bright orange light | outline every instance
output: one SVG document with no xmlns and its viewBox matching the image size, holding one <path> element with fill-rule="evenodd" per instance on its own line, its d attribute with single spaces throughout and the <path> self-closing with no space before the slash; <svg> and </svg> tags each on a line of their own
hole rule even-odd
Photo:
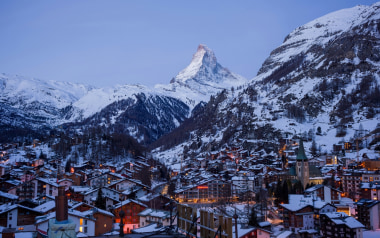
<svg viewBox="0 0 380 238">
<path fill-rule="evenodd" d="M 201 189 L 208 189 L 208 186 L 204 186 L 206 185 L 202 186 L 199 186 L 196 188 Z"/>
<path fill-rule="evenodd" d="M 75 172 L 74 168 L 72 167 L 71 166 L 70 172 L 73 173 Z"/>
</svg>

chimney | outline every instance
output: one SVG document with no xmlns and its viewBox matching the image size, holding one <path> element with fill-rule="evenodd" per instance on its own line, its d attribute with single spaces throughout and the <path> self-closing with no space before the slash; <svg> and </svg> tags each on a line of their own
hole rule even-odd
<svg viewBox="0 0 380 238">
<path fill-rule="evenodd" d="M 65 186 L 59 186 L 58 189 L 58 196 L 55 197 L 56 213 L 56 220 L 59 222 L 68 220 L 68 200 L 65 194 Z"/>
</svg>

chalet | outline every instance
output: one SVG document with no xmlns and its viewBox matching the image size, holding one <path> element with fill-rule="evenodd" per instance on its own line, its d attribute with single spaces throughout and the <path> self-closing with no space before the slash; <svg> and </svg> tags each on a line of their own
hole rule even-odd
<svg viewBox="0 0 380 238">
<path fill-rule="evenodd" d="M 35 218 L 38 216 L 42 215 L 42 213 L 31 208 L 17 204 L 12 205 L 6 204 L 4 204 L 0 206 L 0 226 L 1 226 L 9 228 L 16 228 L 17 230 L 32 231 L 34 230 L 34 226 Z"/>
<path fill-rule="evenodd" d="M 354 238 L 363 237 L 363 231 L 364 225 L 358 221 L 353 217 L 346 215 L 348 214 L 337 212 L 321 214 L 320 218 L 322 226 L 321 227 L 321 231 L 324 237 L 329 237 L 336 238 L 341 237 Z"/>
<path fill-rule="evenodd" d="M 168 205 L 171 201 L 171 199 L 161 194 L 154 194 L 150 193 L 146 195 L 138 198 L 137 200 L 144 204 L 149 208 L 151 208 L 163 210 L 168 210 L 170 209 Z"/>
<path fill-rule="evenodd" d="M 380 200 L 380 181 L 376 181 L 378 182 L 362 182 L 360 185 L 360 190 L 361 198 L 373 200 Z"/>
<path fill-rule="evenodd" d="M 341 191 L 338 190 L 324 185 L 319 184 L 305 190 L 305 194 L 311 195 L 312 196 L 321 198 L 322 200 L 323 201 L 334 204 L 336 204 L 340 203 L 341 197 Z"/>
<path fill-rule="evenodd" d="M 121 209 L 123 211 L 125 215 L 123 219 L 124 227 L 124 233 L 131 233 L 131 230 L 135 229 L 139 227 L 140 222 L 138 214 L 147 208 L 147 206 L 146 205 L 135 200 L 129 199 L 126 200 L 121 202 L 113 207 L 113 213 L 115 216 L 115 223 L 120 223 L 121 219 L 119 214 L 120 214 Z"/>
<path fill-rule="evenodd" d="M 328 203 L 323 201 L 319 198 L 311 196 L 289 194 L 289 204 L 282 204 L 280 205 L 282 212 L 284 223 L 284 227 L 290 230 L 296 234 L 304 233 L 313 234 L 316 227 L 317 229 L 320 225 L 319 219 L 321 214 L 325 213 L 334 212 L 336 211 L 336 207 Z"/>
<path fill-rule="evenodd" d="M 72 181 L 72 185 L 77 186 L 78 186 L 82 185 L 84 180 L 83 175 L 78 172 L 74 173 L 65 173 L 63 176 L 64 178 L 69 179 Z"/>
<path fill-rule="evenodd" d="M 113 214 L 104 210 L 96 208 L 94 208 L 82 212 L 77 210 L 69 209 L 68 214 L 68 219 L 76 224 L 76 232 L 80 234 L 87 236 L 98 236 L 105 233 L 112 231 L 113 227 Z M 48 228 L 48 220 L 55 218 L 56 214 L 54 211 L 48 214 L 37 218 L 35 225 L 40 237 L 46 237 Z"/>
<path fill-rule="evenodd" d="M 366 228 L 370 230 L 376 230 L 380 228 L 380 201 L 377 200 L 361 199 L 359 201 L 355 203 L 357 207 L 356 212 L 357 217 L 360 222 L 365 225 Z"/>
<path fill-rule="evenodd" d="M 67 178 L 65 178 L 58 180 L 57 183 L 59 186 L 64 186 L 66 191 L 73 185 L 73 181 L 72 180 Z"/>
<path fill-rule="evenodd" d="M 164 226 L 166 226 L 170 225 L 170 219 L 176 215 L 173 213 L 171 218 L 169 211 L 160 210 L 156 209 L 147 208 L 138 214 L 139 218 L 140 216 L 139 223 L 140 227 L 141 227 L 154 223 Z"/>
<path fill-rule="evenodd" d="M 83 202 L 85 202 L 93 205 L 96 200 L 98 195 L 99 189 L 103 189 L 102 190 L 103 197 L 109 197 L 113 199 L 113 200 L 117 200 L 119 201 L 120 196 L 120 192 L 117 191 L 109 188 L 107 187 L 103 187 L 101 188 L 93 189 L 88 191 L 84 193 Z M 106 203 L 106 207 L 113 205 L 113 202 L 109 202 L 107 205 Z"/>
<path fill-rule="evenodd" d="M 42 194 L 45 194 L 51 196 L 57 196 L 58 194 L 58 187 L 59 185 L 56 178 L 50 178 L 52 179 L 38 177 L 38 178 L 35 179 L 31 181 L 33 184 L 33 189 L 32 187 L 34 194 L 34 198 Z"/>
<path fill-rule="evenodd" d="M 14 194 L 7 193 L 0 191 L 0 205 L 7 203 L 14 203 L 20 198 L 16 195 L 12 195 Z"/>
<path fill-rule="evenodd" d="M 82 202 L 84 201 L 84 197 L 85 193 L 91 190 L 91 188 L 87 186 L 71 186 L 67 191 L 66 193 L 69 198 L 75 201 Z"/>
</svg>

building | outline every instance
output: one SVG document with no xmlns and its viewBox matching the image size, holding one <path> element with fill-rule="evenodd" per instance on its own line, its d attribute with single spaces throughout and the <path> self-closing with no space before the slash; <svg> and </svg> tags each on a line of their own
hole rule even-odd
<svg viewBox="0 0 380 238">
<path fill-rule="evenodd" d="M 0 226 L 10 228 L 16 228 L 17 230 L 24 231 L 32 231 L 34 230 L 34 226 L 35 218 L 38 216 L 44 215 L 42 213 L 31 208 L 17 204 L 12 205 L 6 204 L 0 206 Z"/>
<path fill-rule="evenodd" d="M 300 180 L 305 190 L 307 184 L 309 183 L 309 168 L 308 159 L 306 156 L 304 148 L 302 138 L 299 143 L 299 147 L 297 156 L 296 161 L 296 173 L 298 180 Z"/>
<path fill-rule="evenodd" d="M 320 219 L 321 214 L 333 212 L 336 212 L 336 207 L 333 205 L 322 200 L 318 197 L 307 195 L 289 194 L 289 204 L 280 204 L 281 209 L 281 213 L 283 217 L 283 224 L 285 228 L 291 231 L 296 234 L 308 234 L 312 236 L 317 233 L 321 226 Z"/>
<path fill-rule="evenodd" d="M 360 185 L 360 190 L 361 198 L 369 199 L 372 200 L 376 200 L 380 201 L 380 181 L 376 181 L 378 182 L 362 182 Z"/>
<path fill-rule="evenodd" d="M 121 202 L 113 207 L 113 213 L 115 216 L 115 223 L 119 223 L 121 222 L 121 218 L 119 215 L 120 211 L 123 210 L 125 215 L 123 219 L 124 227 L 124 233 L 131 233 L 131 230 L 138 228 L 139 228 L 140 224 L 140 218 L 138 214 L 147 208 L 147 206 L 146 205 L 135 200 L 129 199 L 126 200 Z"/>
<path fill-rule="evenodd" d="M 155 223 L 163 226 L 167 226 L 171 225 L 170 222 L 170 221 L 172 218 L 169 211 L 160 210 L 148 208 L 138 214 L 139 218 L 140 217 L 139 221 L 140 227 L 143 227 L 150 224 Z M 172 216 L 173 216 L 177 215 L 173 213 Z"/>
<path fill-rule="evenodd" d="M 176 196 L 181 204 L 181 202 L 197 203 L 198 202 L 202 203 L 218 202 L 222 201 L 226 202 L 227 200 L 232 199 L 232 186 L 230 182 L 220 179 L 213 178 L 201 181 L 196 184 L 189 185 L 182 188 L 176 191 Z"/>
<path fill-rule="evenodd" d="M 363 231 L 364 225 L 358 221 L 353 217 L 347 215 L 347 214 L 340 212 L 329 213 L 321 214 L 320 218 L 321 220 L 321 224 L 325 224 L 321 228 L 322 236 L 326 238 L 356 238 L 363 237 Z"/>
<path fill-rule="evenodd" d="M 313 196 L 321 198 L 321 200 L 332 204 L 336 204 L 340 203 L 341 197 L 341 191 L 338 190 L 327 186 L 318 184 L 305 190 L 305 194 L 309 194 Z"/>
<path fill-rule="evenodd" d="M 366 228 L 371 230 L 375 230 L 380 228 L 380 201 L 377 200 L 361 199 L 359 201 L 355 203 L 357 207 L 356 212 L 357 217 L 360 222 L 365 225 Z"/>
</svg>

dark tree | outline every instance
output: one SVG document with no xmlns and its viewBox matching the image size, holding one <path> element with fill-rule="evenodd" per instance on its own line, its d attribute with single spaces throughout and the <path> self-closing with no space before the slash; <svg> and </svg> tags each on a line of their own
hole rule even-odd
<svg viewBox="0 0 380 238">
<path fill-rule="evenodd" d="M 257 216 L 256 212 L 254 208 L 252 208 L 251 211 L 248 223 L 248 225 L 256 227 L 257 225 L 258 227 L 258 223 Z"/>
<path fill-rule="evenodd" d="M 71 161 L 69 158 L 66 162 L 65 167 L 65 172 L 70 172 L 71 170 Z"/>
<path fill-rule="evenodd" d="M 105 210 L 106 208 L 106 201 L 104 197 L 103 198 L 102 188 L 99 188 L 96 201 L 95 202 L 95 207 Z"/>
</svg>

